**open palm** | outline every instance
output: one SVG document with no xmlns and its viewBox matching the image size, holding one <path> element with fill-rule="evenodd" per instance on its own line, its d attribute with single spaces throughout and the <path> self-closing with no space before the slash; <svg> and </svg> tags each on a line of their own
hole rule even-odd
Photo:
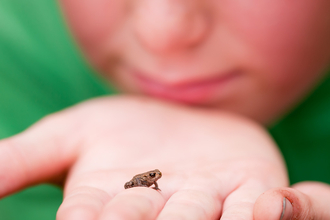
<svg viewBox="0 0 330 220">
<path fill-rule="evenodd" d="M 262 129 L 247 120 L 228 114 L 173 105 L 135 97 L 118 97 L 97 99 L 76 106 L 45 118 L 21 134 L 0 142 L 1 148 L 1 160 L 6 164 L 1 171 L 3 186 L 0 190 L 2 196 L 6 195 L 30 185 L 47 181 L 56 182 L 64 176 L 64 200 L 57 214 L 57 220 L 132 219 L 220 219 L 253 219 L 253 207 L 256 200 L 262 193 L 274 187 L 287 186 L 286 172 L 281 158 L 271 140 Z M 164 176 L 158 180 L 160 191 L 144 187 L 137 187 L 125 190 L 123 185 L 135 175 L 153 169 L 159 169 Z M 282 207 L 279 205 L 275 211 L 280 216 Z"/>
</svg>

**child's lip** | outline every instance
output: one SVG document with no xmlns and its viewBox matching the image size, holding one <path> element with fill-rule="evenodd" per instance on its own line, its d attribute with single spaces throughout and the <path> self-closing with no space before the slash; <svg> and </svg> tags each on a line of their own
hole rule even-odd
<svg viewBox="0 0 330 220">
<path fill-rule="evenodd" d="M 171 83 L 172 84 L 166 83 L 166 84 L 155 80 L 148 77 L 144 74 L 135 70 L 133 74 L 137 84 L 142 91 L 144 93 L 150 96 L 168 100 L 190 104 L 208 104 L 218 96 L 221 91 L 226 84 L 238 75 L 238 71 L 234 71 L 223 74 L 218 74 L 218 76 L 207 79 L 204 79 L 192 81 L 183 81 Z"/>
</svg>

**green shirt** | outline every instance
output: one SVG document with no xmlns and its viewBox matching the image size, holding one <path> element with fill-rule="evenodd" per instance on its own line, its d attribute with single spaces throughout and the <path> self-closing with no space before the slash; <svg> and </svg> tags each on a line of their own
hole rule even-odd
<svg viewBox="0 0 330 220">
<path fill-rule="evenodd" d="M 20 132 L 44 116 L 90 98 L 114 93 L 110 86 L 96 74 L 90 68 L 84 61 L 65 26 L 58 4 L 53 0 L 0 0 L 0 138 L 4 138 Z M 286 159 L 292 183 L 305 180 L 316 180 L 330 183 L 330 162 L 328 158 L 330 154 L 330 103 L 330 79 L 326 79 L 309 98 L 282 120 L 269 130 L 278 143 Z M 23 191 L 0 201 L 0 219 L 11 220 L 48 220 L 55 219 L 56 211 L 62 200 L 62 191 L 54 186 L 43 185 Z"/>
</svg>

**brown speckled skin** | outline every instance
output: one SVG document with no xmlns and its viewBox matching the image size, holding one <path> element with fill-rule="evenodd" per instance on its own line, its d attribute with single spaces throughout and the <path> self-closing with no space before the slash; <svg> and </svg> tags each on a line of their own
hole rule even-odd
<svg viewBox="0 0 330 220">
<path fill-rule="evenodd" d="M 156 181 L 162 177 L 162 173 L 157 169 L 155 169 L 147 172 L 135 175 L 130 181 L 125 183 L 124 188 L 126 189 L 134 187 L 149 187 L 154 184 L 156 186 L 152 188 L 156 190 L 160 190 Z"/>
</svg>

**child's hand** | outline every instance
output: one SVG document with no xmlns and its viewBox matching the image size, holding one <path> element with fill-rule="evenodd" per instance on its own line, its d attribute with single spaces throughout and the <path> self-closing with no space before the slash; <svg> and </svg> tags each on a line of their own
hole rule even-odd
<svg viewBox="0 0 330 220">
<path fill-rule="evenodd" d="M 128 97 L 94 99 L 93 100 L 45 118 L 21 134 L 0 142 L 1 179 L 0 196 L 7 195 L 30 185 L 42 182 L 58 182 L 64 179 L 64 200 L 58 212 L 58 220 L 126 219 L 219 219 L 222 212 L 222 219 L 253 219 L 253 207 L 256 200 L 262 193 L 272 188 L 287 186 L 287 179 L 282 160 L 274 145 L 265 132 L 253 123 L 229 114 L 166 104 L 147 99 Z M 123 185 L 135 175 L 157 168 L 164 174 L 158 181 L 160 191 L 143 187 L 138 187 L 125 190 Z M 279 219 L 282 210 L 280 206 L 273 214 L 273 219 Z"/>
<path fill-rule="evenodd" d="M 326 219 L 330 219 L 330 189 L 329 185 L 323 183 L 313 182 L 301 182 L 301 183 L 293 185 L 292 188 L 284 188 L 286 187 L 276 188 L 272 189 L 261 195 L 258 199 L 254 208 L 254 219 L 259 220 L 270 219 L 267 217 L 273 215 L 274 210 L 282 209 L 282 206 L 285 205 L 283 216 L 281 220 L 297 219 L 302 220 L 312 219 L 319 220 Z"/>
</svg>

